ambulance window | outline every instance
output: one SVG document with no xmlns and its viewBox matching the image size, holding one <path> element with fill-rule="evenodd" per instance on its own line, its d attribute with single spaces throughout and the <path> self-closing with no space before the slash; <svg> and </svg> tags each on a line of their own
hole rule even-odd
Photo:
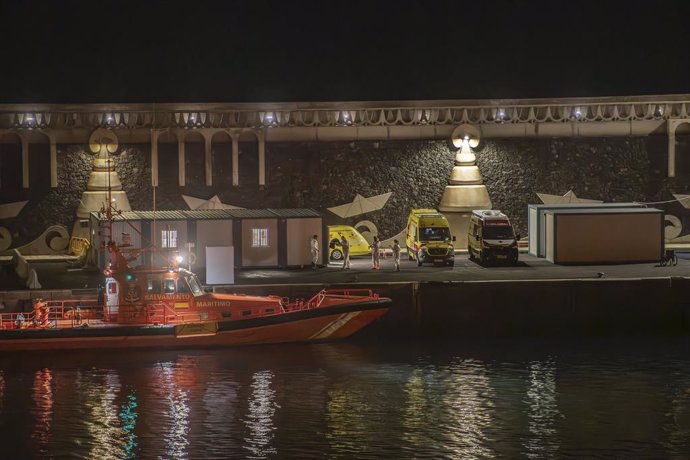
<svg viewBox="0 0 690 460">
<path fill-rule="evenodd" d="M 112 282 L 108 284 L 108 293 L 111 294 L 117 294 L 117 283 L 113 282 Z"/>
<path fill-rule="evenodd" d="M 149 279 L 147 282 L 147 293 L 152 294 L 157 294 L 161 293 L 161 280 L 157 279 Z"/>
<path fill-rule="evenodd" d="M 178 279 L 177 282 L 177 292 L 180 293 L 190 293 L 189 288 L 186 282 L 186 280 L 182 279 Z"/>
<path fill-rule="evenodd" d="M 163 279 L 164 287 L 164 293 L 166 294 L 170 294 L 175 293 L 175 280 L 173 279 L 165 279 L 164 281 Z"/>
</svg>

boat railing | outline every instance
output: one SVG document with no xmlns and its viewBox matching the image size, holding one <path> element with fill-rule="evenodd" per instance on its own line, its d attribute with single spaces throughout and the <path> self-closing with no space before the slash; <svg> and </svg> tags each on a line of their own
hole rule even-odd
<svg viewBox="0 0 690 460">
<path fill-rule="evenodd" d="M 353 297 L 373 299 L 378 299 L 378 294 L 370 289 L 360 288 L 338 288 L 334 289 L 324 289 L 307 301 L 303 302 L 298 302 L 298 309 L 303 310 L 319 307 L 323 302 L 327 298 L 341 300 L 353 300 Z"/>
<path fill-rule="evenodd" d="M 0 329 L 48 328 L 57 327 L 76 327 L 85 324 L 89 324 L 91 320 L 103 320 L 103 309 L 96 301 L 82 300 L 50 300 L 37 304 L 33 311 L 23 312 L 4 313 L 0 314 Z"/>
<path fill-rule="evenodd" d="M 189 321 L 198 321 L 199 317 L 198 313 L 181 313 L 175 310 L 171 305 L 166 302 L 158 302 L 156 303 L 152 303 L 148 305 L 147 314 L 147 324 L 151 324 L 155 325 L 159 324 L 182 323 Z"/>
</svg>

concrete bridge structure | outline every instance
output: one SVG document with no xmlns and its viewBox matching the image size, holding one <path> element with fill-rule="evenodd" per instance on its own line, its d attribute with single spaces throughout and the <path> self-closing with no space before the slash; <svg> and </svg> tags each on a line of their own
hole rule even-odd
<svg viewBox="0 0 690 460">
<path fill-rule="evenodd" d="M 556 138 L 623 137 L 661 135 L 667 136 L 667 177 L 675 177 L 677 173 L 676 135 L 690 132 L 690 95 L 663 95 L 658 96 L 495 100 L 450 100 L 362 102 L 185 104 L 91 104 L 69 105 L 45 104 L 0 104 L 0 144 L 20 144 L 22 158 L 21 175 L 23 188 L 30 188 L 29 155 L 36 146 L 49 146 L 50 187 L 58 187 L 57 144 L 87 144 L 91 133 L 98 128 L 112 130 L 121 144 L 150 144 L 151 186 L 157 186 L 159 179 L 158 151 L 160 143 L 176 143 L 179 162 L 179 186 L 185 186 L 185 144 L 203 142 L 205 185 L 213 185 L 212 147 L 217 143 L 232 143 L 232 186 L 239 186 L 239 142 L 255 142 L 258 159 L 258 185 L 266 184 L 265 150 L 268 142 L 309 142 L 419 140 L 450 140 L 458 125 L 474 125 L 482 139 L 519 138 Z"/>
</svg>

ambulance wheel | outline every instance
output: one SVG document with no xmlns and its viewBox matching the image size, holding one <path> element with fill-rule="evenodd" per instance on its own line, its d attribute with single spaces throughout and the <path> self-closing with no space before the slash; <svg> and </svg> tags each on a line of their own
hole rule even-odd
<svg viewBox="0 0 690 460">
<path fill-rule="evenodd" d="M 416 258 L 417 262 L 417 266 L 421 267 L 423 263 L 422 262 L 421 258 L 418 255 Z"/>
<path fill-rule="evenodd" d="M 334 260 L 339 261 L 337 260 L 342 260 L 343 256 L 343 254 L 340 249 L 336 249 L 332 251 L 331 255 L 331 259 Z"/>
<path fill-rule="evenodd" d="M 480 252 L 479 256 L 481 264 L 486 264 L 488 260 L 488 259 L 485 253 L 484 252 Z"/>
<path fill-rule="evenodd" d="M 475 259 L 475 258 L 472 248 L 468 248 L 469 259 L 472 261 L 476 260 Z"/>
<path fill-rule="evenodd" d="M 448 266 L 453 267 L 454 267 L 454 261 L 450 261 L 452 262 L 448 262 Z"/>
</svg>

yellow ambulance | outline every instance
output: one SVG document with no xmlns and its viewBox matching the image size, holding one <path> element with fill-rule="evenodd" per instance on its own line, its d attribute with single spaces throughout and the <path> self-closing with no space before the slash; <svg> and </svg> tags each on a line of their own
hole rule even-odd
<svg viewBox="0 0 690 460">
<path fill-rule="evenodd" d="M 451 233 L 450 226 L 446 217 L 436 209 L 413 209 L 408 216 L 406 243 L 409 260 L 417 260 L 417 265 L 421 267 L 423 263 L 430 263 L 454 266 L 455 254 L 452 242 L 455 238 Z"/>
<path fill-rule="evenodd" d="M 333 225 L 328 227 L 329 247 L 329 259 L 339 261 L 343 259 L 342 249 L 340 245 L 341 236 L 345 236 L 350 246 L 350 256 L 370 255 L 369 243 L 354 227 L 345 225 Z"/>
</svg>

